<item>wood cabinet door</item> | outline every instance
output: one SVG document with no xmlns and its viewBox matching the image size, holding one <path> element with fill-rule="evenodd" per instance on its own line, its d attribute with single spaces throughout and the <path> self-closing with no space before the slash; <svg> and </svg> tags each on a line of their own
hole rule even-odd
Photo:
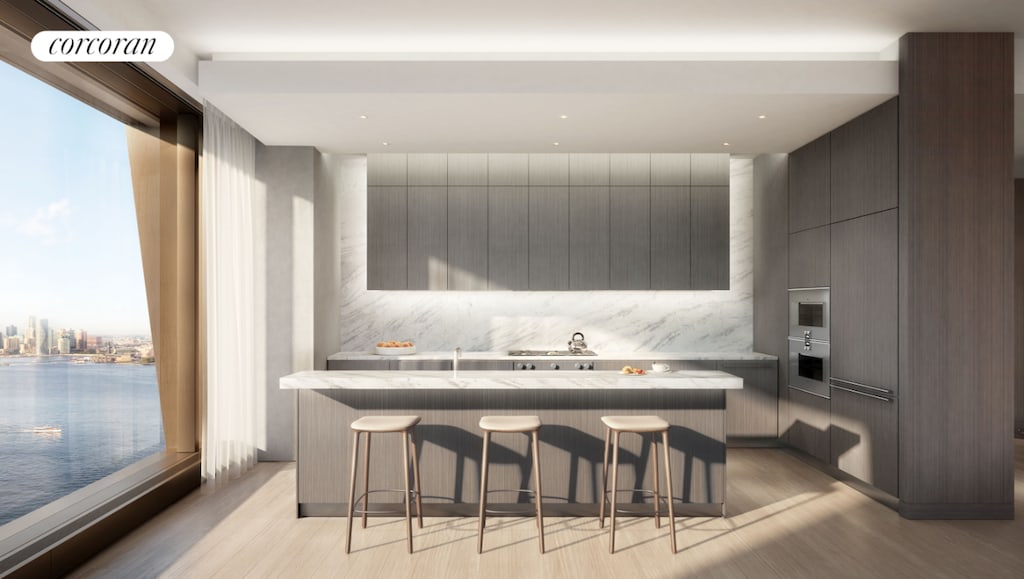
<svg viewBox="0 0 1024 579">
<path fill-rule="evenodd" d="M 690 187 L 657 186 L 651 188 L 651 223 L 650 232 L 651 254 L 651 288 L 656 290 L 665 289 L 684 290 L 691 289 L 690 242 L 691 213 L 690 208 Z"/>
<path fill-rule="evenodd" d="M 718 369 L 742 378 L 744 382 L 743 390 L 727 390 L 726 397 L 727 436 L 735 438 L 778 438 L 778 398 L 777 361 L 723 360 L 718 363 Z"/>
<path fill-rule="evenodd" d="M 529 188 L 524 186 L 493 186 L 488 188 L 488 290 L 529 290 Z"/>
<path fill-rule="evenodd" d="M 789 229 L 791 233 L 825 225 L 830 222 L 830 164 L 830 135 L 826 134 L 794 151 L 789 155 Z"/>
<path fill-rule="evenodd" d="M 610 288 L 617 290 L 646 290 L 651 288 L 651 198 L 650 187 L 642 186 L 612 186 L 610 192 L 610 223 L 609 227 L 610 263 Z"/>
<path fill-rule="evenodd" d="M 367 209 L 367 290 L 407 290 L 407 186 L 369 186 L 368 190 Z"/>
<path fill-rule="evenodd" d="M 409 186 L 408 191 L 408 215 L 407 219 L 408 235 L 408 290 L 443 290 L 448 288 L 448 273 L 447 269 L 448 255 L 447 221 L 448 213 L 447 188 L 442 186 Z"/>
<path fill-rule="evenodd" d="M 609 269 L 609 213 L 610 207 L 609 186 L 578 186 L 569 188 L 569 290 L 605 290 L 610 288 Z"/>
<path fill-rule="evenodd" d="M 566 290 L 569 286 L 569 186 L 530 186 L 529 191 L 529 289 L 534 290 Z"/>
<path fill-rule="evenodd" d="M 863 393 L 831 387 L 830 463 L 841 470 L 894 496 L 898 496 L 898 402 Z"/>
<path fill-rule="evenodd" d="M 897 392 L 898 387 L 898 210 L 894 209 L 831 225 L 831 245 L 832 279 L 830 296 L 831 318 L 831 377 Z"/>
<path fill-rule="evenodd" d="M 729 200 L 729 186 L 701 186 L 691 188 L 691 201 L 690 244 L 691 290 L 705 290 L 729 289 L 730 255 Z"/>
<path fill-rule="evenodd" d="M 831 197 L 830 218 L 833 223 L 893 208 L 898 205 L 898 115 L 897 98 L 888 101 L 832 131 L 830 142 L 830 191 Z"/>
<path fill-rule="evenodd" d="M 789 386 L 788 391 L 788 414 L 782 433 L 785 440 L 792 446 L 815 457 L 824 462 L 828 462 L 830 458 L 830 400 Z"/>
<path fill-rule="evenodd" d="M 488 283 L 488 188 L 481 186 L 447 187 L 448 218 L 447 231 L 448 245 L 447 261 L 448 289 L 455 290 L 486 290 Z"/>
<path fill-rule="evenodd" d="M 789 235 L 789 288 L 829 287 L 830 283 L 830 227 L 827 225 L 794 233 Z"/>
</svg>

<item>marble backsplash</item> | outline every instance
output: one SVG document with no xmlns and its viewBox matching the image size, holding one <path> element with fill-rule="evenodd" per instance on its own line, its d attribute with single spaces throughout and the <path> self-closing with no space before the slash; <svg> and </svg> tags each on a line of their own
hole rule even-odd
<svg viewBox="0 0 1024 579">
<path fill-rule="evenodd" d="M 366 194 L 365 163 L 351 163 L 351 157 L 344 163 L 345 171 L 362 170 L 362 175 L 345 175 L 338 188 L 341 282 L 337 299 L 341 351 L 367 351 L 379 340 L 414 340 L 421 351 L 444 351 L 459 346 L 468 351 L 500 351 L 517 348 L 538 349 L 563 349 L 575 331 L 584 332 L 589 347 L 596 351 L 634 352 L 639 351 L 750 351 L 752 347 L 752 287 L 753 161 L 748 159 L 731 159 L 730 216 L 731 224 L 730 291 L 621 291 L 561 292 L 489 291 L 485 292 L 367 291 L 366 286 Z M 332 156 L 324 155 L 323 162 L 332 164 Z"/>
</svg>

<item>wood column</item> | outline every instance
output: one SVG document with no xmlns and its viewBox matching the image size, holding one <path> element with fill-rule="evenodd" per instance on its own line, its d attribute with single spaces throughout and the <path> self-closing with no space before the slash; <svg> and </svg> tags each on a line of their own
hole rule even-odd
<svg viewBox="0 0 1024 579">
<path fill-rule="evenodd" d="M 198 435 L 197 327 L 197 302 L 196 212 L 199 126 L 196 116 L 171 114 L 161 121 L 159 128 L 127 127 L 127 137 L 151 327 L 153 337 L 166 447 L 179 452 L 195 452 Z"/>
<path fill-rule="evenodd" d="M 1013 518 L 1013 451 L 1014 327 L 1013 304 L 1013 35 L 1008 33 L 912 33 L 901 38 L 899 83 L 900 347 L 900 513 L 909 518 Z"/>
</svg>

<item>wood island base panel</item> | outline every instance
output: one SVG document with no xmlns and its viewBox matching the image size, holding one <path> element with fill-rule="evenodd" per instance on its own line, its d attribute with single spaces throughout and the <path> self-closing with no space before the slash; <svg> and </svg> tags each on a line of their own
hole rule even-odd
<svg viewBox="0 0 1024 579">
<path fill-rule="evenodd" d="M 571 516 L 597 516 L 605 435 L 601 417 L 609 414 L 659 415 L 671 423 L 669 441 L 676 512 L 684 516 L 720 516 L 725 514 L 726 390 L 742 388 L 742 379 L 720 371 L 692 371 L 659 376 L 625 377 L 612 372 L 593 372 L 558 383 L 546 372 L 512 376 L 512 372 L 465 372 L 453 381 L 451 372 L 304 372 L 280 379 L 282 388 L 298 389 L 297 515 L 302 516 L 345 516 L 347 504 L 352 435 L 349 424 L 364 415 L 415 414 L 423 418 L 415 430 L 415 441 L 420 463 L 424 516 L 477 516 L 482 438 L 478 423 L 483 415 L 536 415 L 541 418 L 540 455 L 545 514 Z M 649 435 L 623 433 L 619 444 L 619 500 L 625 514 L 650 514 L 651 496 L 630 490 L 654 488 Z M 528 436 L 507 435 L 491 443 L 489 477 L 491 489 L 519 489 L 532 487 L 532 459 Z M 370 489 L 403 489 L 400 437 L 373 436 Z M 519 494 L 496 492 L 488 500 L 496 508 L 524 511 L 531 508 Z M 402 492 L 376 494 L 373 509 L 401 508 Z M 659 483 L 664 496 L 664 472 Z"/>
</svg>

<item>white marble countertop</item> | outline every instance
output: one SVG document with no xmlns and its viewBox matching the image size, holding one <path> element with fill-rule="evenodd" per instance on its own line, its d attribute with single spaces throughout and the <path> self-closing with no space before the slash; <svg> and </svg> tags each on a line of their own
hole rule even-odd
<svg viewBox="0 0 1024 579">
<path fill-rule="evenodd" d="M 608 371 L 571 372 L 559 371 L 536 371 L 526 372 L 504 371 L 459 371 L 455 377 L 451 371 L 304 371 L 279 378 L 280 389 L 306 389 L 419 390 L 442 389 L 477 390 L 498 389 L 553 389 L 575 390 L 598 389 L 743 389 L 743 380 L 729 373 L 718 371 L 683 370 L 634 376 Z"/>
<path fill-rule="evenodd" d="M 755 352 L 622 352 L 600 353 L 596 356 L 509 356 L 507 351 L 493 352 L 479 352 L 467 351 L 462 353 L 462 360 L 533 360 L 540 359 L 556 361 L 569 360 L 630 360 L 645 361 L 694 360 L 741 360 L 764 361 L 777 360 L 776 356 Z M 328 360 L 367 360 L 386 359 L 409 360 L 452 360 L 453 351 L 425 352 L 400 356 L 382 356 L 369 351 L 364 352 L 339 352 L 329 356 Z"/>
</svg>

